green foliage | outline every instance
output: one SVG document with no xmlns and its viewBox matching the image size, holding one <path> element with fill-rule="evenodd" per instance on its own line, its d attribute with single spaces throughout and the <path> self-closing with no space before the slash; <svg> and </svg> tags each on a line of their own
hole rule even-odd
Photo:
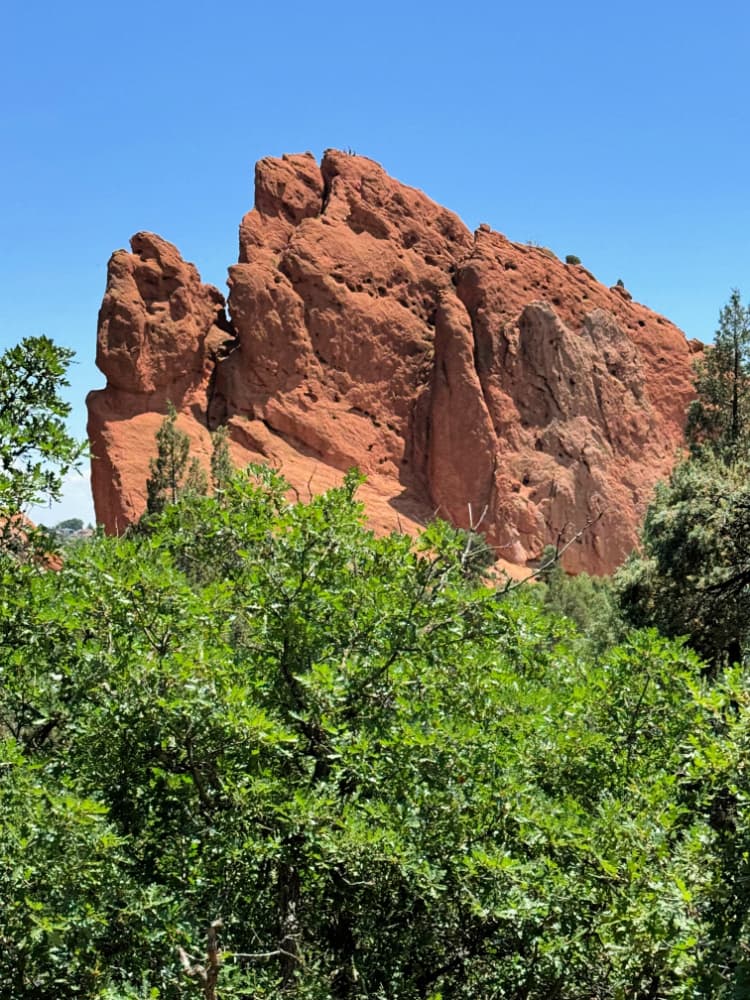
<svg viewBox="0 0 750 1000">
<path fill-rule="evenodd" d="M 741 760 L 725 740 L 748 724 L 744 678 L 707 688 L 698 659 L 682 645 L 643 631 L 594 659 L 582 654 L 571 626 L 540 609 L 537 595 L 524 589 L 502 596 L 468 579 L 462 560 L 468 537 L 436 522 L 417 543 L 398 535 L 377 539 L 363 525 L 356 475 L 308 504 L 288 504 L 286 483 L 268 469 L 254 468 L 225 482 L 220 495 L 183 497 L 129 538 L 95 540 L 72 550 L 57 574 L 5 559 L 0 562 L 0 866 L 0 996 L 37 998 L 210 997 L 198 966 L 212 969 L 205 945 L 210 926 L 220 919 L 218 991 L 223 1000 L 238 997 L 357 998 L 468 998 L 713 997 L 733 983 L 745 938 L 726 915 L 741 909 L 742 876 L 723 886 L 731 856 L 727 829 L 714 822 L 717 782 L 737 785 Z"/>
<path fill-rule="evenodd" d="M 718 684 L 701 693 L 700 700 L 713 717 L 713 727 L 719 738 L 705 741 L 692 740 L 694 747 L 691 762 L 691 787 L 697 796 L 705 796 L 712 836 L 703 855 L 707 880 L 704 892 L 692 899 L 693 905 L 702 909 L 705 932 L 696 943 L 701 953 L 695 995 L 713 1000 L 734 1000 L 747 996 L 750 989 L 750 818 L 747 807 L 750 791 L 747 763 L 750 750 L 750 687 L 746 672 L 736 669 L 726 673 Z"/>
<path fill-rule="evenodd" d="M 750 604 L 750 466 L 742 460 L 729 465 L 707 453 L 702 458 L 685 461 L 675 468 L 668 483 L 659 485 L 644 521 L 641 553 L 633 556 L 615 576 L 615 586 L 624 615 L 636 626 L 654 625 L 667 635 L 687 635 L 692 646 L 714 666 L 742 659 L 747 652 Z"/>
<path fill-rule="evenodd" d="M 748 458 L 748 423 L 750 395 L 750 316 L 735 289 L 721 315 L 714 345 L 696 365 L 696 399 L 688 412 L 687 433 L 692 457 L 678 464 L 667 483 L 659 485 L 643 525 L 641 550 L 616 575 L 615 588 L 624 614 L 634 626 L 655 625 L 666 635 L 685 635 L 693 648 L 707 659 L 708 673 L 718 680 L 714 688 L 701 696 L 702 703 L 713 713 L 715 738 L 693 752 L 691 768 L 692 781 L 686 790 L 689 804 L 691 792 L 706 798 L 708 823 L 713 833 L 712 849 L 705 854 L 707 884 L 695 902 L 701 908 L 705 930 L 696 943 L 702 952 L 695 983 L 696 996 L 732 1000 L 750 994 L 750 924 L 746 915 L 750 912 L 750 831 L 747 809 L 750 793 L 747 776 L 749 706 L 747 677 L 744 671 L 750 646 L 750 469 Z"/>
<path fill-rule="evenodd" d="M 151 475 L 147 481 L 147 514 L 151 515 L 161 512 L 167 504 L 173 504 L 182 496 L 204 495 L 208 488 L 208 481 L 205 473 L 196 458 L 190 458 L 190 441 L 188 435 L 178 429 L 176 425 L 177 417 L 176 409 L 170 401 L 167 406 L 167 413 L 156 435 L 157 454 L 150 462 Z"/>
<path fill-rule="evenodd" d="M 593 651 L 602 651 L 615 644 L 623 630 L 609 580 L 592 577 L 585 573 L 570 576 L 564 570 L 557 557 L 555 546 L 546 546 L 542 555 L 540 566 L 540 576 L 544 607 L 552 613 L 565 617 L 574 622 L 585 641 Z"/>
<path fill-rule="evenodd" d="M 581 265 L 581 259 L 577 256 L 573 254 L 568 254 L 565 258 L 565 263 L 569 265 Z"/>
<path fill-rule="evenodd" d="M 713 347 L 705 351 L 696 365 L 695 385 L 697 397 L 689 409 L 686 433 L 694 453 L 708 449 L 730 461 L 747 453 L 747 439 L 750 416 L 750 312 L 742 304 L 739 290 L 733 289 L 729 302 L 721 311 Z"/>
<path fill-rule="evenodd" d="M 233 475 L 233 468 L 228 445 L 228 429 L 225 425 L 218 428 L 212 436 L 212 452 L 210 465 L 211 475 L 211 483 L 214 493 L 222 493 L 226 490 Z"/>
<path fill-rule="evenodd" d="M 465 579 L 480 583 L 497 560 L 497 555 L 494 549 L 480 532 L 465 529 L 457 529 L 456 539 L 464 545 L 458 557 Z"/>
<path fill-rule="evenodd" d="M 65 421 L 71 407 L 61 399 L 60 390 L 69 385 L 65 375 L 74 352 L 56 346 L 49 338 L 41 336 L 26 338 L 0 355 L 0 521 L 4 525 L 3 535 L 6 542 L 8 521 L 35 503 L 59 499 L 64 477 L 70 470 L 78 467 L 85 448 L 66 433 Z"/>
<path fill-rule="evenodd" d="M 99 997 L 101 986 L 110 973 L 105 964 L 115 961 L 122 944 L 118 939 L 124 914 L 139 912 L 146 916 L 149 898 L 132 880 L 124 842 L 107 820 L 107 809 L 100 801 L 80 795 L 70 774 L 59 777 L 52 762 L 33 761 L 14 740 L 6 740 L 0 744 L 0 896 L 4 903 L 0 920 L 0 996 L 7 998 L 33 997 L 44 1000 L 70 996 Z"/>
<path fill-rule="evenodd" d="M 198 496 L 205 495 L 208 490 L 208 476 L 197 458 L 192 458 L 189 463 L 182 487 L 180 491 L 180 496 Z"/>
</svg>

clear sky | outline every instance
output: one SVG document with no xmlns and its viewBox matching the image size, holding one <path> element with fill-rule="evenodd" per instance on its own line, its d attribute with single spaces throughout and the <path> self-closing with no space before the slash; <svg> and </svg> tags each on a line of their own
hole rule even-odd
<svg viewBox="0 0 750 1000">
<path fill-rule="evenodd" d="M 719 310 L 735 286 L 750 294 L 750 200 L 747 195 L 750 130 L 750 6 L 736 2 L 562 2 L 362 3 L 149 2 L 105 3 L 5 0 L 0 33 L 0 349 L 41 331 L 77 351 L 70 396 L 75 434 L 85 434 L 85 393 L 103 382 L 94 364 L 96 321 L 110 253 L 141 228 L 159 232 L 198 265 L 204 279 L 223 287 L 227 265 L 235 260 L 239 217 L 252 206 L 253 163 L 262 156 L 345 147 L 378 160 L 393 175 L 456 211 L 471 228 L 483 221 L 515 240 L 543 243 L 562 255 L 573 253 L 607 285 L 621 277 L 636 299 L 667 315 L 690 336 L 711 340 Z M 46 519 L 90 515 L 79 481 L 68 505 Z"/>
</svg>

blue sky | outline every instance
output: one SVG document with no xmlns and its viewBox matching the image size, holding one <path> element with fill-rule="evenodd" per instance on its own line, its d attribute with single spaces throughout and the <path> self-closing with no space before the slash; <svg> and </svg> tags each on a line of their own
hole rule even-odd
<svg viewBox="0 0 750 1000">
<path fill-rule="evenodd" d="M 236 259 L 237 225 L 252 202 L 253 163 L 265 154 L 347 147 L 380 161 L 390 173 L 453 209 L 472 227 L 483 221 L 515 240 L 547 244 L 559 254 L 575 253 L 605 283 L 623 279 L 636 298 L 673 319 L 689 335 L 711 340 L 719 310 L 735 285 L 750 294 L 750 201 L 748 194 L 750 8 L 738 3 L 632 2 L 628 4 L 487 2 L 272 4 L 171 2 L 118 4 L 5 0 L 0 35 L 0 164 L 0 348 L 42 331 L 77 352 L 70 396 L 75 434 L 85 433 L 85 392 L 103 383 L 94 365 L 96 321 L 109 255 L 139 229 L 153 230 L 175 243 L 209 281 L 223 287 L 227 265 Z M 80 511 L 86 485 L 78 485 L 72 504 Z"/>
</svg>

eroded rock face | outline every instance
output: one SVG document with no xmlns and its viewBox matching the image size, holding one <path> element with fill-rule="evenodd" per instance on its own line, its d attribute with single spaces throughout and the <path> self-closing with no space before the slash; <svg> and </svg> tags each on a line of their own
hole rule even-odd
<svg viewBox="0 0 750 1000">
<path fill-rule="evenodd" d="M 609 573 L 629 551 L 654 483 L 668 472 L 682 438 L 684 414 L 692 393 L 691 346 L 673 324 L 630 299 L 621 288 L 607 289 L 580 265 L 566 266 L 541 248 L 515 244 L 483 225 L 472 235 L 455 215 L 393 179 L 371 160 L 329 150 L 320 165 L 309 155 L 260 160 L 256 168 L 256 205 L 241 222 L 239 261 L 229 269 L 228 321 L 220 292 L 205 284 L 171 244 L 143 232 L 112 256 L 100 318 L 97 363 L 107 376 L 107 388 L 89 396 L 96 513 L 109 531 L 122 530 L 145 506 L 145 483 L 156 430 L 171 399 L 200 456 L 209 454 L 209 430 L 228 422 L 236 462 L 265 461 L 278 465 L 300 494 L 325 488 L 355 463 L 370 477 L 362 495 L 375 528 L 413 530 L 436 512 L 464 526 L 478 523 L 503 559 L 519 565 L 538 557 L 544 545 L 587 529 L 566 554 L 567 569 Z"/>
</svg>

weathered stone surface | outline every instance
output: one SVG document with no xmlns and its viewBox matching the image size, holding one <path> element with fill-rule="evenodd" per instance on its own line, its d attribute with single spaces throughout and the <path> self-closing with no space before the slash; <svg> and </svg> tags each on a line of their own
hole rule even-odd
<svg viewBox="0 0 750 1000">
<path fill-rule="evenodd" d="M 144 511 L 148 460 L 154 451 L 154 437 L 170 400 L 182 413 L 180 422 L 198 445 L 210 455 L 210 435 L 202 427 L 218 359 L 233 335 L 225 315 L 225 299 L 215 287 L 201 283 L 196 267 L 184 261 L 174 246 L 151 233 L 137 233 L 131 240 L 132 252 L 117 250 L 109 260 L 107 286 L 99 314 L 97 364 L 107 378 L 107 388 L 89 393 L 87 401 L 89 413 L 88 428 L 92 453 L 92 484 L 97 522 L 111 532 L 120 532 Z"/>
<path fill-rule="evenodd" d="M 256 205 L 241 222 L 239 262 L 229 269 L 229 321 L 219 291 L 206 285 L 170 244 L 148 233 L 133 237 L 132 251 L 113 254 L 99 325 L 98 364 L 107 376 L 107 388 L 89 396 L 96 516 L 111 531 L 120 530 L 143 510 L 149 457 L 168 398 L 180 409 L 180 425 L 193 437 L 198 455 L 209 455 L 209 429 L 228 422 L 236 461 L 264 460 L 279 466 L 300 495 L 326 487 L 354 463 L 371 477 L 362 495 L 375 528 L 413 530 L 436 512 L 466 526 L 478 522 L 503 559 L 519 565 L 536 558 L 545 544 L 587 529 L 565 555 L 568 569 L 608 572 L 628 553 L 652 487 L 669 470 L 682 437 L 685 408 L 691 396 L 691 353 L 696 349 L 674 325 L 634 301 L 618 286 L 608 290 L 581 265 L 565 265 L 543 248 L 514 244 L 484 224 L 472 235 L 455 215 L 395 180 L 369 159 L 329 150 L 319 166 L 310 154 L 261 160 L 256 168 Z"/>
</svg>

